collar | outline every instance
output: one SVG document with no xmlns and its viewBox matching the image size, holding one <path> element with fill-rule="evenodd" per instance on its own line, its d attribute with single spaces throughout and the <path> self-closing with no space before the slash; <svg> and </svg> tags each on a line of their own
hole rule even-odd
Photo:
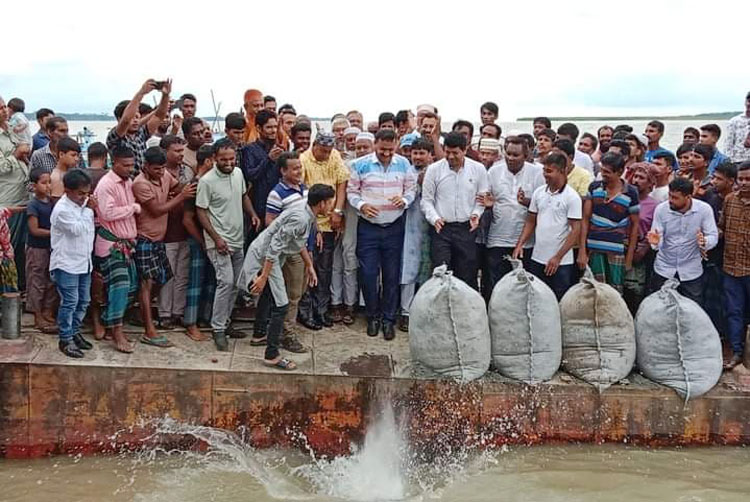
<svg viewBox="0 0 750 502">
<path fill-rule="evenodd" d="M 312 221 L 315 221 L 316 220 L 316 216 L 312 211 L 311 207 L 309 204 L 305 203 L 305 209 Z"/>
<path fill-rule="evenodd" d="M 545 185 L 545 191 L 553 195 L 561 194 L 565 189 L 567 186 L 567 180 L 561 187 L 558 191 L 551 191 L 548 184 Z"/>
<path fill-rule="evenodd" d="M 145 173 L 140 173 L 143 174 L 143 178 L 151 184 L 155 186 L 161 187 L 165 176 L 163 176 L 160 180 L 156 181 L 147 176 Z M 165 175 L 166 175 L 166 169 L 165 171 Z"/>
<path fill-rule="evenodd" d="M 686 211 L 684 213 L 679 211 L 673 210 L 670 205 L 669 207 L 669 211 L 676 214 L 680 216 L 686 216 L 689 214 L 697 212 L 696 207 L 696 199 L 692 199 L 690 208 Z M 667 203 L 668 205 L 668 200 Z"/>
<path fill-rule="evenodd" d="M 283 180 L 280 180 L 279 183 L 281 185 L 286 189 L 288 190 L 292 190 L 296 191 L 300 193 L 304 192 L 305 185 L 302 183 L 299 184 L 299 189 L 295 188 L 290 185 L 286 184 Z"/>
<path fill-rule="evenodd" d="M 221 171 L 218 167 L 219 166 L 214 166 L 213 169 L 218 177 L 221 178 L 229 178 L 233 175 L 234 171 L 236 169 L 236 165 L 234 168 L 230 173 L 225 173 Z"/>
<path fill-rule="evenodd" d="M 108 176 L 112 178 L 116 183 L 127 183 L 127 181 L 130 181 L 130 177 L 125 179 L 121 177 L 117 174 L 111 169 L 105 175 L 103 179 L 107 177 Z"/>
</svg>

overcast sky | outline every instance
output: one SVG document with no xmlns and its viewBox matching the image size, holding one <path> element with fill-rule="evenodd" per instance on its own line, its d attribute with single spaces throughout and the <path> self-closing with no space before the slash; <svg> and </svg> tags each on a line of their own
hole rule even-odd
<svg viewBox="0 0 750 502">
<path fill-rule="evenodd" d="M 672 114 L 740 110 L 750 85 L 750 65 L 748 61 L 750 1 L 632 0 L 624 2 L 543 0 L 518 2 L 461 1 L 315 1 L 229 2 L 224 0 L 168 2 L 132 0 L 122 2 L 38 0 L 4 5 L 4 61 L 0 76 L 0 93 L 6 100 L 17 95 L 25 100 L 29 112 L 45 105 L 59 112 L 111 112 L 117 101 L 131 97 L 147 77 L 174 79 L 173 95 L 189 92 L 197 94 L 199 115 L 211 115 L 210 89 L 221 103 L 221 114 L 239 110 L 245 88 L 256 88 L 296 107 L 299 113 L 322 117 L 356 108 L 373 120 L 379 112 L 411 108 L 423 102 L 436 104 L 445 119 L 466 118 L 478 120 L 478 106 L 487 99 L 499 103 L 502 121 L 530 115 L 573 115 Z"/>
</svg>

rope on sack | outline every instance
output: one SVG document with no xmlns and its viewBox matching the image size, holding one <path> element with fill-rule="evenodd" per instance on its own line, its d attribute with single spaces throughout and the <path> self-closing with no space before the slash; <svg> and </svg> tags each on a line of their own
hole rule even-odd
<svg viewBox="0 0 750 502">
<path fill-rule="evenodd" d="M 521 272 L 518 276 L 519 281 L 524 282 L 525 284 L 527 296 L 526 309 L 526 316 L 528 323 L 528 343 L 529 371 L 528 380 L 533 382 L 534 366 L 534 348 L 532 326 L 531 308 L 533 288 L 531 288 L 531 279 L 522 267 L 522 262 L 516 259 L 508 258 L 512 266 L 514 271 L 520 268 Z"/>
<path fill-rule="evenodd" d="M 680 322 L 679 320 L 681 307 L 677 295 L 676 288 L 679 283 L 677 280 L 673 279 L 668 281 L 662 286 L 662 290 L 666 291 L 674 302 L 676 307 L 675 321 L 677 341 L 677 347 L 684 378 L 686 389 L 684 406 L 685 404 L 686 407 L 690 396 L 691 383 L 688 371 L 685 364 L 681 336 Z"/>
<path fill-rule="evenodd" d="M 593 275 L 591 269 L 587 266 L 582 279 L 593 287 L 594 295 L 594 300 L 593 304 L 594 312 L 594 331 L 599 363 L 598 370 L 599 368 L 600 378 L 603 373 L 603 365 L 602 350 L 600 334 L 600 325 L 598 313 L 598 307 L 599 299 L 597 282 Z M 602 384 L 600 383 L 596 386 L 601 393 L 602 390 Z"/>
<path fill-rule="evenodd" d="M 445 278 L 447 278 L 448 286 L 448 310 L 452 328 L 454 341 L 456 346 L 456 350 L 461 374 L 461 381 L 462 383 L 466 381 L 464 371 L 464 365 L 458 338 L 458 333 L 453 311 L 452 300 L 453 276 L 452 271 L 446 271 L 444 267 L 441 274 Z"/>
<path fill-rule="evenodd" d="M 528 323 L 528 332 L 529 354 L 529 380 L 530 382 L 534 381 L 533 374 L 534 376 L 534 346 L 532 324 L 531 308 L 533 292 L 530 281 L 527 278 L 526 283 L 527 300 L 526 311 Z"/>
</svg>

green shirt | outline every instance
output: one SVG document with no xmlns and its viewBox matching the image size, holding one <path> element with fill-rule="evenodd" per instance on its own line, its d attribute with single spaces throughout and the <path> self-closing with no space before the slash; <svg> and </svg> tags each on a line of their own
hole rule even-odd
<svg viewBox="0 0 750 502">
<path fill-rule="evenodd" d="M 14 153 L 17 144 L 12 140 L 9 132 L 0 128 L 0 207 L 26 204 L 29 200 L 29 192 L 27 191 L 28 173 L 28 167 L 22 162 L 15 158 Z"/>
<path fill-rule="evenodd" d="M 199 179 L 197 190 L 196 206 L 207 210 L 210 222 L 217 234 L 234 250 L 242 249 L 244 244 L 243 196 L 246 192 L 244 177 L 240 169 L 235 167 L 230 174 L 225 174 L 215 167 Z M 204 229 L 204 235 L 207 249 L 214 248 L 215 244 L 208 233 Z"/>
</svg>

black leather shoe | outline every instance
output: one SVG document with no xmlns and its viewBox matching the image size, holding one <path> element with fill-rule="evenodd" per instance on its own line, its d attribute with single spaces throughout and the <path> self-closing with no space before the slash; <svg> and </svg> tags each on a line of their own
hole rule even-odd
<svg viewBox="0 0 750 502">
<path fill-rule="evenodd" d="M 59 350 L 64 354 L 69 357 L 74 358 L 83 358 L 84 356 L 83 352 L 77 346 L 74 341 L 65 342 L 61 341 L 59 343 Z"/>
<path fill-rule="evenodd" d="M 368 319 L 367 326 L 367 336 L 374 337 L 378 335 L 380 330 L 380 319 Z"/>
<path fill-rule="evenodd" d="M 93 345 L 87 340 L 79 333 L 76 333 L 73 337 L 73 341 L 77 347 L 81 350 L 89 350 L 93 348 Z"/>
<path fill-rule="evenodd" d="M 314 331 L 321 330 L 322 328 L 322 324 L 321 324 L 316 321 L 312 319 L 305 318 L 299 317 L 298 322 L 307 328 L 311 330 L 316 330 Z"/>
<path fill-rule="evenodd" d="M 229 346 L 225 331 L 214 331 L 213 336 L 217 350 L 220 351 L 225 352 L 229 351 Z"/>
<path fill-rule="evenodd" d="M 383 328 L 384 339 L 388 341 L 393 340 L 395 337 L 395 328 L 393 323 L 392 322 L 384 321 L 383 324 L 382 328 Z"/>
<path fill-rule="evenodd" d="M 236 330 L 232 324 L 231 324 L 227 327 L 226 331 L 226 335 L 231 338 L 238 339 L 243 339 L 247 337 L 248 335 L 246 332 L 242 331 Z"/>
<path fill-rule="evenodd" d="M 405 315 L 401 315 L 399 316 L 398 325 L 398 329 L 403 332 L 408 332 L 409 330 L 409 316 Z"/>
</svg>

